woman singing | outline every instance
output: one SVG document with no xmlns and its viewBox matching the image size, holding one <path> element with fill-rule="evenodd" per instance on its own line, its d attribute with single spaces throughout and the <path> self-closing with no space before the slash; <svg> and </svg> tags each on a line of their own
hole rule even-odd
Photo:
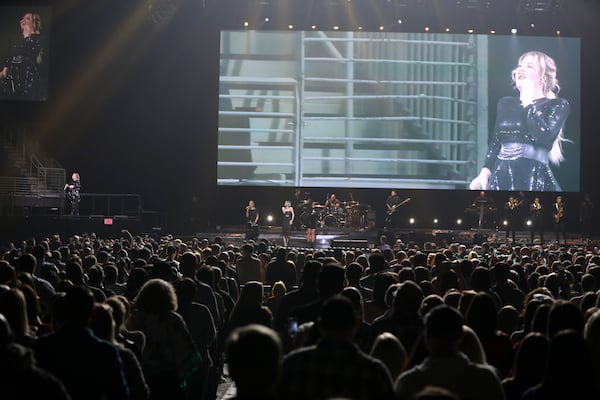
<svg viewBox="0 0 600 400">
<path fill-rule="evenodd" d="M 81 187 L 81 182 L 79 173 L 73 172 L 71 179 L 71 183 L 67 183 L 64 188 L 66 192 L 71 207 L 70 211 L 70 215 L 77 216 L 79 215 L 79 205 L 81 198 L 81 193 L 80 195 Z"/>
<path fill-rule="evenodd" d="M 498 103 L 494 135 L 481 172 L 470 184 L 470 190 L 515 190 L 538 191 L 562 191 L 550 168 L 549 163 L 556 165 L 563 161 L 562 142 L 568 140 L 563 137 L 563 127 L 569 114 L 570 107 L 568 101 L 556 96 L 560 88 L 556 77 L 557 69 L 554 60 L 543 52 L 531 51 L 520 56 L 517 68 L 512 71 L 512 79 L 516 88 L 519 92 L 519 97 L 503 97 Z"/>
<path fill-rule="evenodd" d="M 281 209 L 283 215 L 282 228 L 283 245 L 286 247 L 289 245 L 289 241 L 291 232 L 291 228 L 295 218 L 294 208 L 292 206 L 290 201 L 287 199 Z"/>
<path fill-rule="evenodd" d="M 43 84 L 41 83 L 42 77 L 42 70 L 43 61 L 46 56 L 43 46 L 43 42 L 41 38 L 41 19 L 39 14 L 35 13 L 26 13 L 21 20 L 20 24 L 22 39 L 14 45 L 10 56 L 2 65 L 0 62 L 0 92 L 4 95 L 25 99 L 43 100 L 45 97 Z"/>
<path fill-rule="evenodd" d="M 258 226 L 259 214 L 258 209 L 257 209 L 253 200 L 250 200 L 247 205 L 245 209 L 246 227 L 246 238 L 245 236 L 246 241 L 251 240 L 258 240 L 259 232 Z"/>
</svg>

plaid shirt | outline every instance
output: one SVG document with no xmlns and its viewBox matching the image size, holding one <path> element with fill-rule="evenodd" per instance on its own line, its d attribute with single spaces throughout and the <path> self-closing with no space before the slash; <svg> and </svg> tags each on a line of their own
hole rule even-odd
<svg viewBox="0 0 600 400">
<path fill-rule="evenodd" d="M 382 400 L 395 398 L 390 375 L 383 363 L 365 354 L 354 343 L 336 341 L 324 339 L 315 346 L 305 347 L 292 352 L 284 359 L 280 384 L 280 398 L 288 400 L 301 399 L 309 399 L 313 400 L 337 397 L 344 397 L 357 400 L 366 399 L 375 399 Z"/>
</svg>

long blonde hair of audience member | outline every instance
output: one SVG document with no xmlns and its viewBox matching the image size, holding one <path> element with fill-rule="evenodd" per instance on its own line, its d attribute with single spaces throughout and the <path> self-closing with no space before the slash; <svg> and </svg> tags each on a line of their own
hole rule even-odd
<svg viewBox="0 0 600 400">
<path fill-rule="evenodd" d="M 378 335 L 371 349 L 370 354 L 374 358 L 378 359 L 384 363 L 388 369 L 391 375 L 393 382 L 405 370 L 408 363 L 408 357 L 405 349 L 401 342 L 392 334 L 388 332 L 381 333 L 383 334 Z"/>
</svg>

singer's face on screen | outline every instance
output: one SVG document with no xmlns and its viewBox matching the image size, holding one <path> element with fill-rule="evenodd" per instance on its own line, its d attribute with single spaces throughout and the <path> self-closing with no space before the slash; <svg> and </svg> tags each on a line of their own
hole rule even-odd
<svg viewBox="0 0 600 400">
<path fill-rule="evenodd" d="M 527 87 L 542 87 L 542 79 L 541 68 L 534 55 L 528 55 L 521 59 L 515 73 L 515 82 L 516 86 L 519 91 Z"/>
</svg>

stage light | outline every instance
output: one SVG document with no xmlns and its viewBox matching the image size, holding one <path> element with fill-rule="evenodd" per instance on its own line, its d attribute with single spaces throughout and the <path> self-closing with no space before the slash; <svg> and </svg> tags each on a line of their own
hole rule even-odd
<svg viewBox="0 0 600 400">
<path fill-rule="evenodd" d="M 415 222 L 415 219 L 411 217 L 409 220 L 409 222 L 412 226 Z"/>
<path fill-rule="evenodd" d="M 462 223 L 462 219 L 458 218 L 460 219 L 457 219 L 456 223 L 458 224 L 456 225 L 461 225 Z"/>
<path fill-rule="evenodd" d="M 364 27 L 360 26 L 358 28 L 359 32 L 361 30 L 363 30 L 363 28 Z"/>
<path fill-rule="evenodd" d="M 270 225 L 272 223 L 274 219 L 273 215 L 269 214 L 267 217 L 267 221 L 269 222 Z"/>
<path fill-rule="evenodd" d="M 289 24 L 288 26 L 288 30 L 289 28 L 290 30 L 294 28 L 295 27 L 291 24 Z"/>
<path fill-rule="evenodd" d="M 560 30 L 556 30 L 556 35 L 559 36 L 560 36 L 561 32 Z"/>
<path fill-rule="evenodd" d="M 269 17 L 265 17 L 264 20 L 265 22 L 269 22 L 270 20 L 270 18 Z"/>
<path fill-rule="evenodd" d="M 430 27 L 427 26 L 424 28 L 426 32 L 429 32 L 430 31 Z"/>
<path fill-rule="evenodd" d="M 248 21 L 244 21 L 243 24 L 243 26 L 247 28 L 249 26 L 249 22 Z"/>
<path fill-rule="evenodd" d="M 497 32 L 494 30 L 490 30 L 490 34 L 494 34 Z"/>
<path fill-rule="evenodd" d="M 506 220 L 504 220 L 503 223 L 504 226 L 508 226 L 508 221 Z"/>
<path fill-rule="evenodd" d="M 535 24 L 533 23 L 531 23 L 530 26 L 531 28 L 535 28 Z"/>
<path fill-rule="evenodd" d="M 385 29 L 383 25 L 381 25 L 380 27 L 379 25 L 379 30 L 382 31 Z"/>
<path fill-rule="evenodd" d="M 311 28 L 313 30 L 317 29 L 316 28 L 316 25 L 312 25 Z"/>
<path fill-rule="evenodd" d="M 527 220 L 526 223 L 527 226 L 531 226 L 532 225 L 532 221 L 531 220 Z"/>
<path fill-rule="evenodd" d="M 402 20 L 400 18 L 398 21 L 398 24 L 402 24 Z"/>
<path fill-rule="evenodd" d="M 468 29 L 467 32 L 471 34 L 475 32 L 474 31 L 473 29 Z"/>
<path fill-rule="evenodd" d="M 333 25 L 333 30 L 338 30 L 341 28 L 337 25 L 335 25 L 334 27 Z"/>
<path fill-rule="evenodd" d="M 518 32 L 516 28 L 512 28 L 511 31 L 512 34 L 517 34 L 517 32 Z"/>
<path fill-rule="evenodd" d="M 438 224 L 438 222 L 439 222 L 437 218 L 434 218 L 433 222 L 434 224 Z"/>
<path fill-rule="evenodd" d="M 445 32 L 450 32 L 450 28 L 445 28 Z"/>
</svg>

